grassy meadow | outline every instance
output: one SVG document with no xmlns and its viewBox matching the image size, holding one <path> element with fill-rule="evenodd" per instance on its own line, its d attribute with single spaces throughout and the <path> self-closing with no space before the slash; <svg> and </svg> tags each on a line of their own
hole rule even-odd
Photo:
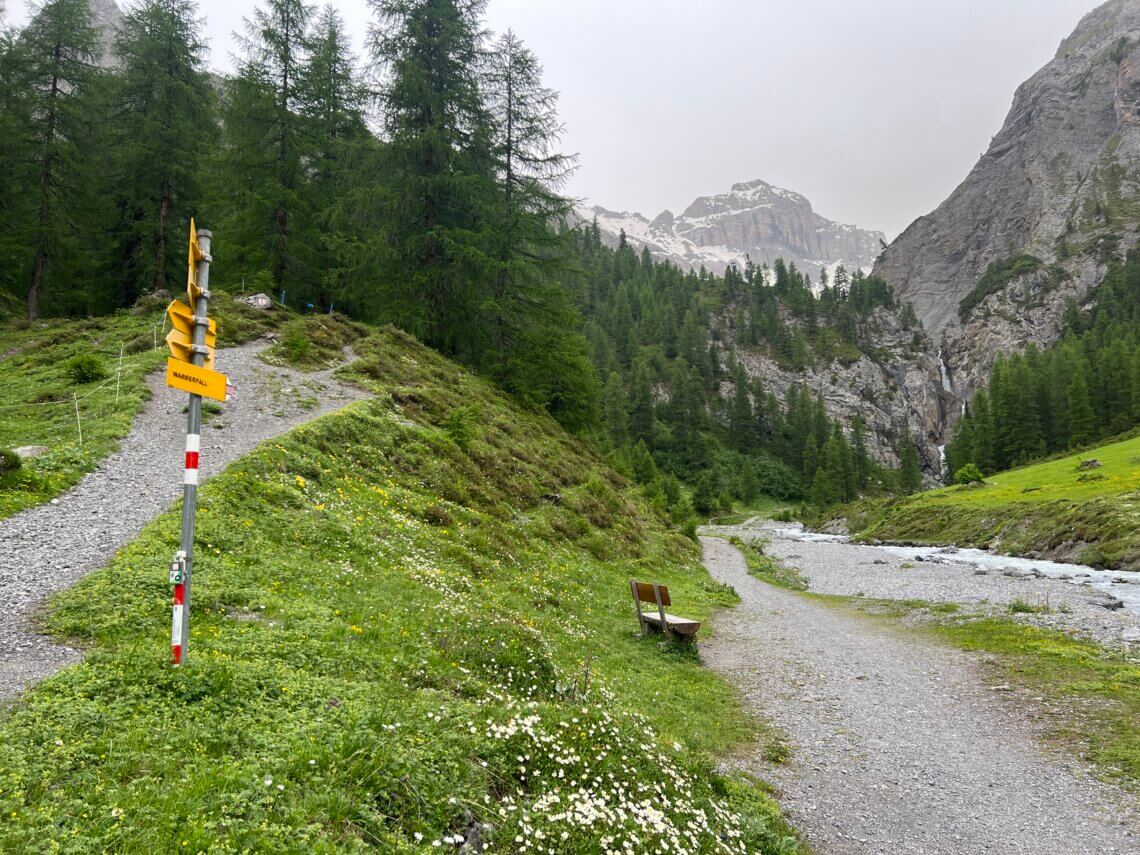
<svg viewBox="0 0 1140 855">
<path fill-rule="evenodd" d="M 790 852 L 799 849 L 761 785 L 717 770 L 717 755 L 764 736 L 730 688 L 701 666 L 693 649 L 639 636 L 629 592 L 630 576 L 669 584 L 677 612 L 703 620 L 735 597 L 707 577 L 694 542 L 666 526 L 664 514 L 541 411 L 524 407 L 399 333 L 387 331 L 356 342 L 361 361 L 344 371 L 378 395 L 264 445 L 209 482 L 201 494 L 189 667 L 169 667 L 170 598 L 165 569 L 179 537 L 177 508 L 157 520 L 107 566 L 55 598 L 43 619 L 46 630 L 88 648 L 85 661 L 40 684 L 0 716 L 0 851 L 453 851 L 466 843 L 501 852 L 703 851 Z"/>
</svg>

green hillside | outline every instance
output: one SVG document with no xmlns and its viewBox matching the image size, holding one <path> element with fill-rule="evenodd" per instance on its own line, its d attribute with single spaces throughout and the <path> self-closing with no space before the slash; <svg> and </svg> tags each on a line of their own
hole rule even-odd
<svg viewBox="0 0 1140 855">
<path fill-rule="evenodd" d="M 715 756 L 762 733 L 727 685 L 701 667 L 694 652 L 639 637 L 629 597 L 630 576 L 667 583 L 678 613 L 704 619 L 734 596 L 705 575 L 695 543 L 668 528 L 660 511 L 538 408 L 526 408 L 398 332 L 381 332 L 358 343 L 353 375 L 378 395 L 267 444 L 208 483 L 202 491 L 190 667 L 167 665 L 170 612 L 166 567 L 178 539 L 177 511 L 162 516 L 110 564 L 52 602 L 45 627 L 88 647 L 86 661 L 43 682 L 0 718 L 0 851 L 29 851 L 54 843 L 62 851 L 451 851 L 477 838 L 492 851 L 598 852 L 603 850 L 784 852 L 796 849 L 770 799 L 753 782 L 715 772 Z"/>
<path fill-rule="evenodd" d="M 851 531 L 865 537 L 991 547 L 1012 554 L 1038 552 L 1054 557 L 1129 569 L 1140 569 L 1140 435 L 1076 454 L 1001 473 L 978 485 L 949 487 L 898 500 L 860 502 L 842 509 Z"/>
<path fill-rule="evenodd" d="M 26 462 L 17 472 L 0 473 L 0 520 L 52 498 L 75 484 L 118 446 L 150 394 L 144 378 L 165 364 L 166 300 L 147 298 L 131 309 L 83 320 L 53 319 L 30 323 L 21 319 L 0 324 L 0 449 L 40 444 L 49 450 L 42 456 Z M 265 355 L 267 359 L 306 368 L 358 336 L 364 328 L 337 316 L 301 316 L 280 307 L 264 310 L 250 308 L 227 293 L 215 292 L 210 314 L 218 320 L 218 343 L 221 348 L 241 344 L 272 331 L 281 331 L 281 341 Z M 77 424 L 77 409 L 83 432 L 81 444 Z"/>
</svg>

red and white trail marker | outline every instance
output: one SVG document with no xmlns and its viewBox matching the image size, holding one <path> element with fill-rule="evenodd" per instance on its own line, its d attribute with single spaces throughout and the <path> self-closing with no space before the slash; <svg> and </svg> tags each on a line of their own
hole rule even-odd
<svg viewBox="0 0 1140 855">
<path fill-rule="evenodd" d="M 199 481 L 198 472 L 199 468 L 200 434 L 187 434 L 186 442 L 184 484 L 191 485 L 198 485 Z"/>
</svg>

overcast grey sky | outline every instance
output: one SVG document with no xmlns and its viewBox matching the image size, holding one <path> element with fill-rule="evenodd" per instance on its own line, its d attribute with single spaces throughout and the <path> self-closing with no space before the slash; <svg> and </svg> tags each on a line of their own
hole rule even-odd
<svg viewBox="0 0 1140 855">
<path fill-rule="evenodd" d="M 490 0 L 486 25 L 497 32 L 512 27 L 544 61 L 547 83 L 562 93 L 561 114 L 566 126 L 565 149 L 581 154 L 580 169 L 567 190 L 609 208 L 640 211 L 651 218 L 667 207 L 678 213 L 696 196 L 726 191 L 733 182 L 760 178 L 804 194 L 825 217 L 895 233 L 942 201 L 966 174 L 1001 125 L 1016 86 L 1046 62 L 1096 0 L 606 0 Z M 227 69 L 235 31 L 256 0 L 197 0 L 207 21 L 215 68 Z M 366 0 L 333 0 L 361 42 L 370 18 Z"/>
</svg>

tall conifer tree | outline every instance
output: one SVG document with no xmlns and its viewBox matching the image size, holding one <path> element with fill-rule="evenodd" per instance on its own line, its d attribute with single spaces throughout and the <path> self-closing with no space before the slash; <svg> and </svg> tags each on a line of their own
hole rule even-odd
<svg viewBox="0 0 1140 855">
<path fill-rule="evenodd" d="M 203 155 L 211 138 L 217 134 L 213 88 L 205 71 L 204 50 L 195 4 L 172 0 L 149 0 L 127 12 L 113 46 L 119 68 L 112 85 L 111 156 L 113 167 L 109 191 L 115 201 L 116 218 L 112 229 L 120 304 L 129 305 L 146 290 L 172 287 L 184 273 L 185 251 L 182 241 L 171 238 L 181 234 L 200 197 L 198 178 Z"/>
<path fill-rule="evenodd" d="M 89 248 L 93 244 L 94 222 L 84 217 L 93 194 L 92 134 L 95 126 L 98 46 L 87 0 L 51 0 L 36 9 L 12 51 L 13 129 L 15 135 L 9 150 L 16 154 L 15 186 L 22 188 L 21 200 L 15 207 L 4 255 L 26 276 L 26 303 L 29 320 L 39 316 L 42 291 L 52 282 L 60 286 L 60 301 L 73 306 L 90 306 L 90 295 L 77 290 L 74 278 L 91 271 Z"/>
<path fill-rule="evenodd" d="M 479 71 L 484 59 L 480 21 L 486 0 L 371 0 L 379 21 L 371 36 L 372 59 L 386 72 L 380 91 L 380 102 L 389 139 L 380 187 L 384 209 L 382 225 L 393 253 L 384 275 L 385 301 L 391 319 L 446 353 L 477 359 L 485 350 L 487 331 L 470 319 L 479 316 L 498 265 L 491 233 L 492 210 L 497 201 L 491 123 L 479 90 Z"/>
<path fill-rule="evenodd" d="M 326 6 L 317 15 L 309 42 L 311 53 L 302 73 L 300 107 L 311 146 L 311 158 L 308 170 L 307 209 L 311 212 L 312 224 L 306 224 L 304 239 L 312 241 L 310 271 L 316 283 L 312 296 L 322 307 L 332 307 L 338 296 L 350 294 L 348 271 L 339 254 L 348 250 L 345 233 L 360 232 L 370 227 L 356 218 L 360 178 L 375 161 L 377 146 L 368 130 L 365 117 L 367 93 L 359 78 L 357 64 L 343 20 L 332 6 Z"/>
<path fill-rule="evenodd" d="M 313 155 L 313 142 L 301 112 L 306 101 L 304 78 L 309 51 L 309 31 L 314 9 L 300 0 L 268 0 L 246 20 L 240 42 L 244 52 L 236 78 L 229 80 L 224 117 L 225 141 L 223 164 L 217 176 L 220 207 L 229 213 L 229 242 L 240 268 L 251 272 L 268 267 L 276 288 L 295 291 L 308 286 L 310 254 L 314 242 L 312 232 L 312 205 L 306 193 L 306 168 Z"/>
</svg>

